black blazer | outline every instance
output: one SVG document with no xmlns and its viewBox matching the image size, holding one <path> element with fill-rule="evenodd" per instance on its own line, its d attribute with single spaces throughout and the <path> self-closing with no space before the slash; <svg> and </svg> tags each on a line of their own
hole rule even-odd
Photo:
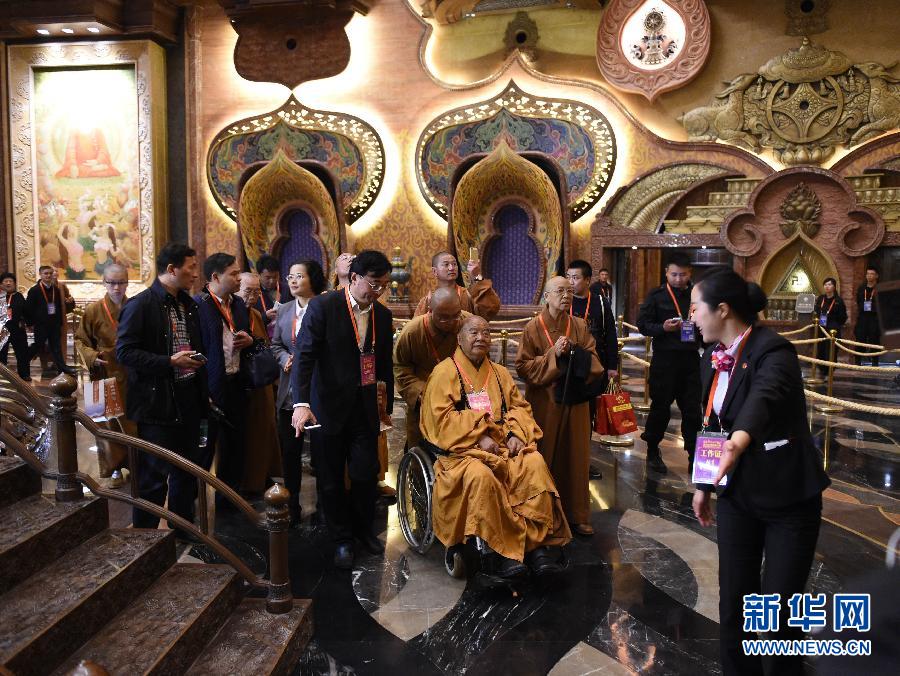
<svg viewBox="0 0 900 676">
<path fill-rule="evenodd" d="M 8 306 L 11 311 L 11 315 L 6 325 L 7 330 L 14 336 L 25 335 L 26 313 L 26 301 L 24 296 L 20 292 L 16 291 L 7 295 L 7 302 Z"/>
<path fill-rule="evenodd" d="M 127 417 L 133 421 L 161 425 L 174 425 L 182 423 L 174 393 L 175 373 L 170 362 L 173 337 L 168 311 L 168 294 L 157 278 L 149 287 L 132 298 L 124 305 L 119 318 L 116 347 L 116 359 L 126 368 L 128 387 L 125 404 Z M 186 311 L 186 321 L 192 350 L 204 352 L 196 302 L 184 291 L 178 291 L 178 298 Z M 206 412 L 208 405 L 206 366 L 197 370 L 194 379 L 197 385 L 200 410 Z"/>
<path fill-rule="evenodd" d="M 836 294 L 832 299 L 828 299 L 824 294 L 816 298 L 814 319 L 818 322 L 820 315 L 830 309 L 827 320 L 827 324 L 824 328 L 829 331 L 835 329 L 839 331 L 846 324 L 848 317 L 846 306 L 842 298 Z M 834 300 L 834 305 L 831 309 L 832 300 Z"/>
<path fill-rule="evenodd" d="M 226 322 L 206 287 L 202 293 L 195 297 L 202 340 L 206 350 L 205 355 L 208 360 L 205 368 L 208 378 L 208 389 L 210 398 L 220 410 L 225 406 L 226 390 L 226 380 L 225 361 L 222 338 L 222 332 Z M 232 318 L 236 331 L 243 331 L 250 334 L 249 314 L 246 305 L 240 297 L 233 295 L 231 301 Z M 243 373 L 239 372 L 238 377 L 243 378 Z"/>
<path fill-rule="evenodd" d="M 46 299 L 40 288 L 42 283 L 40 281 L 28 290 L 25 305 L 25 316 L 27 323 L 36 327 L 60 327 L 66 312 L 64 295 L 58 285 L 54 284 L 49 291 L 45 289 Z M 53 315 L 48 314 L 48 301 L 55 303 L 55 311 Z"/>
<path fill-rule="evenodd" d="M 377 434 L 380 428 L 377 404 L 377 390 L 374 385 L 362 388 L 363 412 L 355 407 L 360 381 L 360 354 L 343 290 L 336 290 L 310 300 L 303 322 L 299 338 L 295 346 L 291 378 L 292 403 L 309 403 L 326 435 L 337 435 L 351 416 L 364 415 L 373 434 Z M 381 304 L 374 302 L 364 346 L 371 346 L 373 319 L 376 334 L 375 349 L 376 379 L 385 382 L 387 387 L 386 403 L 388 412 L 392 410 L 394 391 L 392 344 L 392 312 Z"/>
<path fill-rule="evenodd" d="M 739 459 L 727 485 L 722 490 L 722 496 L 739 494 L 754 505 L 766 509 L 781 508 L 814 497 L 831 484 L 823 468 L 823 456 L 815 446 L 810 432 L 800 368 L 795 347 L 787 340 L 768 328 L 756 326 L 749 336 L 735 368 L 721 411 L 721 427 L 731 433 L 741 429 L 751 436 L 751 444 Z M 712 345 L 700 360 L 704 410 L 708 399 L 714 373 L 711 363 Z M 764 443 L 788 439 L 788 444 L 768 451 L 764 450 Z M 703 490 L 713 490 L 711 485 L 700 485 Z"/>
</svg>

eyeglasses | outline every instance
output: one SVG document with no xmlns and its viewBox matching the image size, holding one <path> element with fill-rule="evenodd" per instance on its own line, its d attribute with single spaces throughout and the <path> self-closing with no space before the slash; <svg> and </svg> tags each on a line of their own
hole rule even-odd
<svg viewBox="0 0 900 676">
<path fill-rule="evenodd" d="M 569 288 L 562 287 L 552 292 L 556 295 L 563 297 L 567 296 L 574 295 L 573 289 Z"/>
<path fill-rule="evenodd" d="M 113 281 L 103 280 L 103 283 L 109 286 L 127 286 L 128 282 L 127 280 L 123 281 Z"/>
<path fill-rule="evenodd" d="M 365 277 L 359 277 L 364 281 L 367 283 L 367 284 L 374 292 L 379 293 L 383 292 L 387 287 L 387 285 L 382 285 L 376 284 L 370 281 Z"/>
</svg>

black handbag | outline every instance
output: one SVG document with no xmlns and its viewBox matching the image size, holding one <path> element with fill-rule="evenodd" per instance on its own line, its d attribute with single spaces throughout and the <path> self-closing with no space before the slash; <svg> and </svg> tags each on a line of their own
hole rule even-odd
<svg viewBox="0 0 900 676">
<path fill-rule="evenodd" d="M 275 357 L 268 346 L 261 339 L 256 339 L 252 345 L 242 352 L 241 364 L 248 387 L 252 389 L 258 389 L 272 384 L 280 378 L 281 370 Z"/>
</svg>

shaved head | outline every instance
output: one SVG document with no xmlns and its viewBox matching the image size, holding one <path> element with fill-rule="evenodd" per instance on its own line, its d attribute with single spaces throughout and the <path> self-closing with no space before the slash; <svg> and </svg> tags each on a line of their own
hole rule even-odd
<svg viewBox="0 0 900 676">
<path fill-rule="evenodd" d="M 433 292 L 431 298 L 430 306 L 433 312 L 438 308 L 442 309 L 453 310 L 454 308 L 458 311 L 460 307 L 459 293 L 454 289 L 445 287 L 440 287 Z"/>
<path fill-rule="evenodd" d="M 441 251 L 434 254 L 431 262 L 433 267 L 437 267 L 440 261 L 443 256 L 449 256 L 455 260 L 453 254 L 448 251 Z"/>
<path fill-rule="evenodd" d="M 546 283 L 544 293 L 544 298 L 552 316 L 557 316 L 561 313 L 568 313 L 570 309 L 573 292 L 573 288 L 570 281 L 563 277 L 557 276 L 552 278 Z"/>
<path fill-rule="evenodd" d="M 457 333 L 462 314 L 462 310 L 459 295 L 455 288 L 439 287 L 431 294 L 430 307 L 430 314 L 433 327 L 438 331 L 445 334 Z"/>
<path fill-rule="evenodd" d="M 544 288 L 544 293 L 549 293 L 559 288 L 570 285 L 569 281 L 565 278 L 561 276 L 555 276 L 548 280 Z"/>
</svg>

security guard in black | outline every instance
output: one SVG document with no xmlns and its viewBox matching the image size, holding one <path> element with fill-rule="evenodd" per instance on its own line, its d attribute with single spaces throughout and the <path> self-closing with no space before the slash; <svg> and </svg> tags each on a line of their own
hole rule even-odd
<svg viewBox="0 0 900 676">
<path fill-rule="evenodd" d="M 681 428 L 685 448 L 692 466 L 697 434 L 701 423 L 701 389 L 697 330 L 690 320 L 691 266 L 688 258 L 675 256 L 666 267 L 666 283 L 650 292 L 640 308 L 637 324 L 641 333 L 652 338 L 653 355 L 651 361 L 649 383 L 651 406 L 642 438 L 647 442 L 647 465 L 654 471 L 664 474 L 667 470 L 658 448 L 669 424 L 671 403 L 676 401 L 682 417 Z"/>
</svg>

